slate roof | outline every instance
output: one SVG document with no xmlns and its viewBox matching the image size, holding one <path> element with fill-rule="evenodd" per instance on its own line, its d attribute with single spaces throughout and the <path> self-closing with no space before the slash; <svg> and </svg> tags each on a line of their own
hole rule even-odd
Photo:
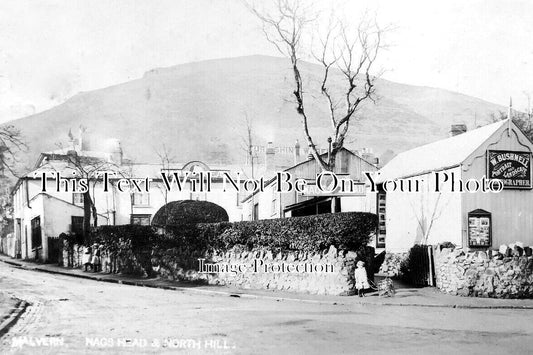
<svg viewBox="0 0 533 355">
<path fill-rule="evenodd" d="M 508 124 L 508 120 L 504 120 L 455 136 L 418 147 L 401 153 L 396 156 L 387 164 L 377 172 L 375 182 L 381 182 L 401 178 L 405 178 L 450 168 L 460 165 L 477 149 L 488 139 L 503 126 Z"/>
</svg>

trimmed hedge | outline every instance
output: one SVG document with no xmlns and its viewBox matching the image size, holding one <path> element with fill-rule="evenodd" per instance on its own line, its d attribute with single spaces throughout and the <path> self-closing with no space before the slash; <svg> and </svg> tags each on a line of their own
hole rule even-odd
<svg viewBox="0 0 533 355">
<path fill-rule="evenodd" d="M 227 250 L 236 245 L 242 245 L 250 249 L 257 247 L 263 247 L 275 250 L 297 250 L 309 252 L 313 252 L 326 250 L 332 245 L 339 249 L 350 250 L 357 250 L 368 243 L 372 232 L 377 228 L 377 215 L 369 213 L 347 212 L 343 213 L 325 214 L 310 216 L 227 223 L 207 224 L 197 226 L 200 232 L 198 237 L 204 241 L 204 245 L 216 249 Z"/>
<path fill-rule="evenodd" d="M 371 213 L 353 212 L 339 213 L 253 221 L 188 224 L 165 228 L 165 235 L 158 235 L 154 227 L 137 225 L 101 226 L 92 237 L 93 241 L 97 238 L 104 243 L 110 243 L 117 242 L 121 239 L 131 242 L 132 249 L 136 251 L 149 250 L 154 247 L 165 249 L 177 247 L 202 252 L 210 249 L 227 250 L 238 244 L 250 249 L 258 247 L 268 248 L 274 250 L 297 250 L 309 252 L 314 252 L 326 250 L 332 245 L 339 249 L 350 250 L 354 251 L 367 244 L 377 225 L 377 216 Z"/>
</svg>

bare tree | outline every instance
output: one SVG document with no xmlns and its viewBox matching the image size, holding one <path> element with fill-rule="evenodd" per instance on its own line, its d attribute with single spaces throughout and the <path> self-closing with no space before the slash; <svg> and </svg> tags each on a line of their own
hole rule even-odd
<svg viewBox="0 0 533 355">
<path fill-rule="evenodd" d="M 375 20 L 371 21 L 366 18 L 354 26 L 342 20 L 331 17 L 326 31 L 318 31 L 319 45 L 315 48 L 311 45 L 305 48 L 305 37 L 312 37 L 313 30 L 320 27 L 318 19 L 311 6 L 300 0 L 273 0 L 273 6 L 267 7 L 252 3 L 247 3 L 248 8 L 261 22 L 264 35 L 284 56 L 290 58 L 294 81 L 294 89 L 293 94 L 296 101 L 296 110 L 301 119 L 302 127 L 312 155 L 324 170 L 334 171 L 336 154 L 342 149 L 352 119 L 357 118 L 355 112 L 365 100 L 374 100 L 376 76 L 371 74 L 379 52 L 383 48 L 382 37 L 384 31 Z M 320 91 L 328 108 L 331 134 L 328 138 L 328 157 L 321 157 L 309 129 L 309 117 L 307 109 L 306 90 L 300 69 L 300 57 L 305 54 L 313 56 L 322 67 L 322 79 L 320 83 Z M 331 78 L 333 69 L 339 70 L 343 78 L 344 87 L 339 93 L 335 92 Z"/>
<path fill-rule="evenodd" d="M 164 144 L 163 144 L 160 149 L 155 150 L 158 157 L 161 165 L 161 170 L 170 176 L 171 169 L 171 165 L 175 158 L 171 150 Z M 161 191 L 164 197 L 164 212 L 166 216 L 167 214 L 166 208 L 167 209 L 169 191 L 162 183 L 157 185 Z M 167 221 L 165 218 L 165 225 Z"/>
<path fill-rule="evenodd" d="M 102 172 L 112 172 L 123 177 L 128 177 L 129 175 L 123 168 L 116 163 L 99 157 L 86 156 L 79 153 L 71 147 L 65 148 L 62 143 L 55 143 L 59 148 L 66 151 L 62 158 L 68 162 L 70 168 L 74 170 L 76 179 L 87 181 L 87 188 L 83 195 L 83 207 L 84 211 L 83 230 L 83 236 L 84 242 L 87 242 L 91 226 L 91 218 L 93 227 L 98 227 L 98 213 L 95 201 L 95 192 L 97 183 L 102 183 L 103 179 Z M 72 135 L 69 130 L 69 137 L 72 138 Z M 81 130 L 86 130 L 82 126 Z"/>
<path fill-rule="evenodd" d="M 4 169 L 7 169 L 12 175 L 16 176 L 14 169 L 15 165 L 18 161 L 17 157 L 17 153 L 26 149 L 26 145 L 22 138 L 20 130 L 15 127 L 11 125 L 5 125 L 0 127 L 0 175 L 4 174 L 3 173 Z"/>
<path fill-rule="evenodd" d="M 254 153 L 254 137 L 255 137 L 252 120 L 249 118 L 247 112 L 244 112 L 244 122 L 245 132 L 244 136 L 241 136 L 241 145 L 242 149 L 246 152 L 247 165 L 250 164 L 250 177 L 254 179 L 254 160 L 258 158 Z"/>
<path fill-rule="evenodd" d="M 95 188 L 97 184 L 102 182 L 102 172 L 107 171 L 112 171 L 116 172 L 120 169 L 116 164 L 102 159 L 79 155 L 76 151 L 69 151 L 66 156 L 71 166 L 75 169 L 77 178 L 87 180 L 87 189 L 83 194 L 84 221 L 83 230 L 84 240 L 87 241 L 88 231 L 89 233 L 91 225 L 90 221 L 92 216 L 93 227 L 98 227 L 98 214 L 95 202 Z"/>
<path fill-rule="evenodd" d="M 418 204 L 418 209 L 409 197 L 408 201 L 415 216 L 418 224 L 418 229 L 416 243 L 419 244 L 427 244 L 429 238 L 434 224 L 441 216 L 443 212 L 450 202 L 450 196 L 443 202 L 441 198 L 443 193 L 439 192 L 432 203 L 429 198 L 425 200 L 421 194 Z M 429 213 L 426 215 L 426 211 Z"/>
<path fill-rule="evenodd" d="M 526 113 L 518 111 L 513 111 L 512 116 L 512 120 L 522 131 L 529 139 L 533 141 L 533 126 L 531 125 L 531 121 L 533 114 L 529 109 Z M 497 112 L 492 112 L 489 117 L 490 122 L 496 122 L 508 119 L 508 113 L 503 111 L 499 111 Z"/>
</svg>

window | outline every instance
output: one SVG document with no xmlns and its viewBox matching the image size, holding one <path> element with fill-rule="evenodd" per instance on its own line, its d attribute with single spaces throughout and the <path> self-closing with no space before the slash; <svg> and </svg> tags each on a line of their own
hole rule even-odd
<svg viewBox="0 0 533 355">
<path fill-rule="evenodd" d="M 253 207 L 252 218 L 254 220 L 258 220 L 259 218 L 259 204 L 257 203 L 255 203 Z"/>
<path fill-rule="evenodd" d="M 142 225 L 150 225 L 150 221 L 151 215 L 141 214 L 134 214 L 136 215 L 131 215 L 131 224 Z"/>
<path fill-rule="evenodd" d="M 277 211 L 277 200 L 275 199 L 272 200 L 271 211 L 271 215 L 275 215 Z"/>
<path fill-rule="evenodd" d="M 76 216 L 72 216 L 71 219 L 71 232 L 72 232 L 77 235 L 80 236 L 83 234 L 83 227 L 84 217 Z"/>
<path fill-rule="evenodd" d="M 84 197 L 83 193 L 73 193 L 73 204 L 78 205 L 83 205 L 84 203 Z"/>
<path fill-rule="evenodd" d="M 149 204 L 149 193 L 143 192 L 145 193 L 141 193 L 138 192 L 134 193 L 133 194 L 133 205 L 142 206 L 148 206 Z"/>
<path fill-rule="evenodd" d="M 42 243 L 41 229 L 41 225 L 40 216 L 36 217 L 31 220 L 31 230 L 32 248 L 36 248 L 41 247 Z"/>
</svg>

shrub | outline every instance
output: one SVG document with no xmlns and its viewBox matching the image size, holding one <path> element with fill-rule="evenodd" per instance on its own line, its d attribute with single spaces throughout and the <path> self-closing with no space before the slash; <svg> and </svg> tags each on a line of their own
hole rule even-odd
<svg viewBox="0 0 533 355">
<path fill-rule="evenodd" d="M 228 215 L 224 208 L 214 203 L 206 201 L 184 200 L 170 202 L 160 208 L 153 217 L 152 225 L 158 227 L 179 226 L 188 224 L 209 223 L 215 223 L 229 220 Z"/>
</svg>

